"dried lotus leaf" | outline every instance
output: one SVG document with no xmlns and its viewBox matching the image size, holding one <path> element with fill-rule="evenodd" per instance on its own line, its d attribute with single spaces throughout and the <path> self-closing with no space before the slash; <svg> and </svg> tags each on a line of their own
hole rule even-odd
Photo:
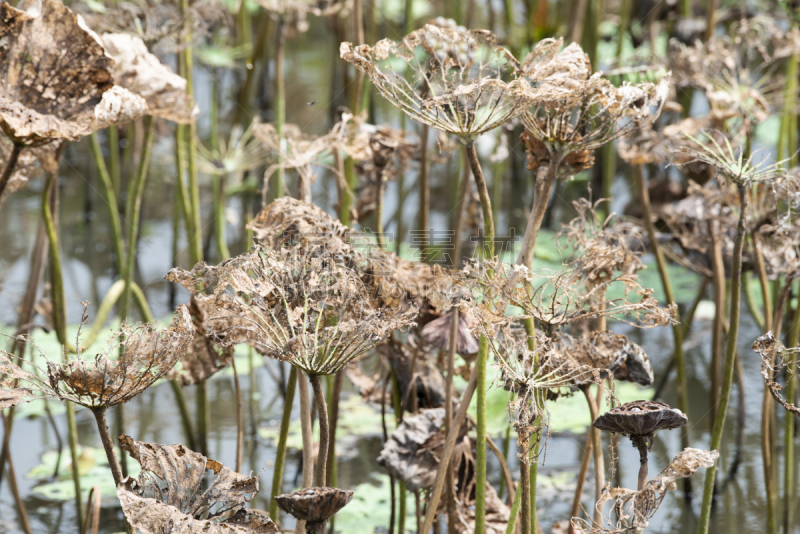
<svg viewBox="0 0 800 534">
<path fill-rule="evenodd" d="M 150 53 L 141 38 L 131 35 L 119 33 L 106 33 L 101 37 L 107 53 L 115 61 L 111 70 L 115 83 L 142 97 L 147 104 L 147 114 L 163 118 L 182 124 L 193 123 L 199 111 L 193 99 L 186 89 L 188 84 L 184 78 L 176 74 L 167 66 L 161 63 L 156 56 Z"/>
<path fill-rule="evenodd" d="M 191 533 L 200 531 L 212 534 L 236 534 L 277 532 L 277 528 L 266 514 L 247 511 L 244 506 L 258 493 L 258 476 L 247 477 L 180 445 L 167 445 L 139 442 L 126 435 L 119 438 L 121 448 L 127 451 L 143 467 L 138 479 L 127 478 L 117 487 L 117 493 L 127 519 L 135 528 L 154 534 Z M 211 482 L 206 486 L 207 470 L 213 474 Z"/>
</svg>

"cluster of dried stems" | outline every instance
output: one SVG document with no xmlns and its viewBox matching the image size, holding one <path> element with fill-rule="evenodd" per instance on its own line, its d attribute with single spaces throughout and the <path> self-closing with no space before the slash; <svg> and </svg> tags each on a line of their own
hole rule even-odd
<svg viewBox="0 0 800 534">
<path fill-rule="evenodd" d="M 791 310 L 800 261 L 800 174 L 796 161 L 800 34 L 796 24 L 768 15 L 742 18 L 717 37 L 714 2 L 708 11 L 708 39 L 691 44 L 669 41 L 667 55 L 632 53 L 610 73 L 593 72 L 598 37 L 585 48 L 556 37 L 529 43 L 524 58 L 509 15 L 506 48 L 491 30 L 469 29 L 441 17 L 415 30 L 413 1 L 407 1 L 408 36 L 365 44 L 361 1 L 257 0 L 264 13 L 254 40 L 245 1 L 232 12 L 221 3 L 138 0 L 109 7 L 63 5 L 60 0 L 23 1 L 16 7 L 0 3 L 0 203 L 45 172 L 39 264 L 49 243 L 51 322 L 64 351 L 41 368 L 24 358 L 42 268 L 33 275 L 10 352 L 0 351 L 0 408 L 8 409 L 0 468 L 12 467 L 9 445 L 13 406 L 49 397 L 66 403 L 77 505 L 81 503 L 73 403 L 94 413 L 129 532 L 262 533 L 284 531 L 278 508 L 297 518 L 296 532 L 325 532 L 326 523 L 353 498 L 353 492 L 336 488 L 336 436 L 343 376 L 383 411 L 384 447 L 377 461 L 391 473 L 391 532 L 406 532 L 406 491 L 417 495 L 417 532 L 438 531 L 442 514 L 450 532 L 539 532 L 535 478 L 552 431 L 551 404 L 579 392 L 585 397 L 591 421 L 568 523 L 577 531 L 594 534 L 643 531 L 675 484 L 706 467 L 699 533 L 708 533 L 719 453 L 738 355 L 741 290 L 764 334 L 755 341 L 764 380 L 762 430 L 768 533 L 777 532 L 773 399 L 785 408 L 785 530 L 793 526 L 792 510 L 797 354 L 800 344 L 800 307 Z M 88 337 L 67 340 L 66 298 L 60 259 L 56 177 L 64 148 L 89 136 L 111 222 L 118 280 L 103 301 Z M 185 225 L 192 270 L 175 267 L 164 278 L 190 292 L 189 306 L 177 306 L 171 326 L 159 330 L 134 276 L 141 209 L 159 120 L 175 123 L 175 231 Z M 284 58 L 287 35 L 309 30 L 309 14 L 326 20 L 338 29 L 340 58 L 356 68 L 349 103 L 325 134 L 314 136 L 287 121 Z M 454 226 L 456 254 L 450 266 L 434 265 L 423 247 L 422 262 L 387 251 L 384 206 L 389 181 L 401 192 L 396 227 L 402 224 L 403 180 L 413 170 L 419 174 L 422 230 L 430 225 L 429 127 L 439 131 L 440 164 L 464 147 Z M 234 350 L 241 344 L 291 371 L 280 383 L 284 404 L 268 513 L 247 507 L 259 489 L 258 475 L 241 475 L 244 437 L 241 394 Z M 514 263 L 495 251 L 495 221 L 501 172 L 493 173 L 490 193 L 477 146 L 479 137 L 504 127 L 491 162 L 500 169 L 511 158 L 510 133 L 524 145 L 535 194 Z M 610 212 L 611 199 L 574 201 L 574 217 L 553 239 L 560 266 L 534 267 L 537 240 L 556 187 L 602 162 L 603 195 L 610 194 L 617 154 L 629 168 L 638 192 L 626 218 Z M 711 451 L 690 448 L 684 341 L 710 280 L 715 307 L 710 362 Z M 108 407 L 117 410 L 162 378 L 171 380 L 188 446 L 144 443 L 122 434 L 115 445 L 105 420 Z M 249 55 L 229 137 L 219 136 L 220 90 L 215 86 L 209 144 L 198 136 L 193 71 L 194 55 L 215 73 Z M 650 399 L 618 405 L 616 380 L 651 387 L 655 377 L 650 359 L 629 332 L 671 326 L 674 338 L 672 364 L 677 373 L 678 410 Z M 207 380 L 230 365 L 233 371 L 238 416 L 235 470 L 209 458 Z M 637 490 L 607 484 L 602 431 L 628 436 L 641 457 Z M 491 386 L 508 391 L 507 449 L 515 432 L 519 474 L 516 484 L 504 452 L 487 433 L 487 389 Z M 262 209 L 246 220 L 245 250 L 232 257 L 225 234 L 229 177 Z M 250 118 L 258 65 L 268 35 L 274 36 L 274 121 Z M 283 495 L 287 442 L 295 392 L 299 395 L 303 456 L 301 489 Z M 706 279 L 693 306 L 681 316 L 666 262 L 686 266 Z M 658 431 L 681 427 L 682 450 L 656 477 L 648 479 L 648 455 Z M 144 128 L 136 169 L 122 181 L 117 136 L 130 122 Z M 473 221 L 484 237 L 477 255 L 461 267 L 461 229 L 470 199 L 470 173 L 475 186 Z M 369 122 L 364 79 L 402 114 L 401 128 Z M 319 170 L 332 173 L 338 194 L 338 220 L 311 202 Z M 777 159 L 752 150 L 758 127 L 782 113 Z M 116 305 L 123 321 L 105 351 L 88 360 L 86 352 Z M 213 177 L 212 234 L 203 235 L 199 173 Z M 648 251 L 653 253 L 665 300 L 640 278 Z M 194 49 L 234 35 L 237 46 L 225 48 L 226 61 Z M 580 514 L 589 463 L 594 462 L 595 491 L 586 520 Z M 487 475 L 487 447 L 494 453 L 503 473 L 499 493 Z M 709 107 L 705 117 L 688 117 L 693 93 L 703 94 Z M 181 389 L 197 387 L 196 433 Z M 320 429 L 315 461 L 309 380 Z M 761 305 L 750 295 L 750 272 L 760 279 Z M 141 465 L 141 475 L 128 477 L 126 453 Z M 452 384 L 459 371 L 468 381 L 460 397 Z M 145 323 L 126 323 L 135 302 Z M 395 430 L 386 427 L 386 407 L 395 409 Z M 178 73 L 158 57 L 176 53 Z M 217 265 L 204 262 L 214 236 Z M 630 2 L 623 2 L 622 25 L 630 24 Z M 629 326 L 628 335 L 610 330 L 610 322 Z M 667 173 L 671 164 L 683 174 L 678 182 Z M 106 130 L 107 157 L 96 134 Z M 474 394 L 478 417 L 467 415 Z M 405 118 L 422 124 L 416 133 Z M 382 371 L 369 376 L 374 361 Z"/>
</svg>

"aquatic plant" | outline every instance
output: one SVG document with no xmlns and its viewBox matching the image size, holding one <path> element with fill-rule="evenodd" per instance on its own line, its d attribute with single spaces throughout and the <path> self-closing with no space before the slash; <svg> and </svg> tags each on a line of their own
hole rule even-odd
<svg viewBox="0 0 800 534">
<path fill-rule="evenodd" d="M 247 509 L 246 505 L 258 494 L 258 476 L 247 476 L 235 472 L 219 463 L 181 445 L 167 445 L 139 442 L 124 434 L 120 439 L 120 444 L 143 468 L 138 478 L 126 477 L 117 487 L 117 493 L 124 514 L 132 526 L 145 532 L 164 534 L 177 531 L 191 532 L 199 529 L 210 534 L 263 534 L 279 532 L 275 524 L 265 512 Z M 211 481 L 206 477 L 213 473 Z"/>
</svg>

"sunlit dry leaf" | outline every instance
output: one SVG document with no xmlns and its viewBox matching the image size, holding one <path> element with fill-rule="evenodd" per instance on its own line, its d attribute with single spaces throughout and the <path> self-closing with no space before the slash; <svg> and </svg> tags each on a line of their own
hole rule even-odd
<svg viewBox="0 0 800 534">
<path fill-rule="evenodd" d="M 132 526 L 147 533 L 163 534 L 204 532 L 210 534 L 261 534 L 279 532 L 267 514 L 244 509 L 246 505 L 258 492 L 258 476 L 247 477 L 180 445 L 167 445 L 137 442 L 127 435 L 119 438 L 121 448 L 127 451 L 142 467 L 141 475 L 135 479 L 128 477 L 116 488 L 124 514 Z M 209 470 L 214 475 L 211 483 L 206 487 L 205 482 Z"/>
<path fill-rule="evenodd" d="M 144 114 L 146 107 L 144 100 L 122 88 L 114 86 L 111 71 L 114 61 L 107 56 L 98 37 L 85 27 L 81 19 L 58 0 L 42 0 L 28 12 L 18 10 L 5 3 L 0 6 L 0 16 L 4 22 L 0 35 L 7 44 L 0 51 L 0 125 L 13 142 L 29 146 L 40 146 L 56 139 L 76 140 L 82 136 L 116 123 L 131 120 Z"/>
<path fill-rule="evenodd" d="M 175 73 L 167 66 L 161 63 L 156 56 L 150 53 L 141 38 L 131 35 L 118 33 L 114 34 L 107 33 L 102 36 L 102 41 L 108 55 L 114 60 L 111 72 L 115 83 L 144 98 L 147 104 L 147 114 L 163 118 L 182 124 L 193 123 L 200 111 L 186 89 L 187 83 L 185 79 Z"/>
</svg>

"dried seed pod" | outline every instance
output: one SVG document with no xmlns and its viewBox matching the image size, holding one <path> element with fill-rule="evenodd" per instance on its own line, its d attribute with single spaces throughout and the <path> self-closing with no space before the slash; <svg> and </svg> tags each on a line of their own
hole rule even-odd
<svg viewBox="0 0 800 534">
<path fill-rule="evenodd" d="M 167 445 L 139 442 L 124 434 L 119 440 L 120 447 L 128 452 L 143 468 L 137 479 L 128 477 L 116 489 L 124 514 L 132 526 L 146 532 L 157 534 L 200 532 L 211 534 L 265 534 L 279 532 L 267 513 L 244 508 L 258 492 L 258 476 L 249 477 L 235 472 L 219 463 L 180 445 Z M 206 485 L 208 470 L 214 475 L 210 484 Z"/>
<path fill-rule="evenodd" d="M 326 487 L 311 487 L 290 493 L 279 495 L 275 497 L 277 503 L 280 508 L 297 519 L 306 521 L 306 531 L 310 534 L 324 534 L 326 522 L 351 501 L 353 495 L 352 491 Z"/>
<path fill-rule="evenodd" d="M 647 480 L 648 460 L 648 452 L 652 448 L 655 431 L 683 427 L 687 422 L 686 415 L 664 403 L 656 401 L 639 400 L 630 402 L 614 408 L 597 418 L 593 423 L 596 428 L 616 433 L 627 435 L 640 454 L 640 464 L 638 490 L 642 490 Z"/>
</svg>

